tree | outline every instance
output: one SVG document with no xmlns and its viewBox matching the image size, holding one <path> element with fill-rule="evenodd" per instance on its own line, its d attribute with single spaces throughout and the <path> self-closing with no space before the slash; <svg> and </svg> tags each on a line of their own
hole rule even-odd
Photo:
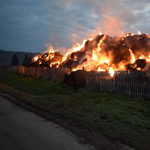
<svg viewBox="0 0 150 150">
<path fill-rule="evenodd" d="M 27 54 L 26 54 L 22 64 L 23 66 L 27 66 L 28 67 L 29 66 L 32 59 L 31 56 L 29 58 Z"/>
<path fill-rule="evenodd" d="M 32 60 L 32 57 L 30 55 L 29 60 L 29 65 Z"/>
<path fill-rule="evenodd" d="M 19 65 L 19 61 L 17 55 L 15 53 L 12 58 L 11 65 L 12 66 L 18 66 Z"/>
<path fill-rule="evenodd" d="M 28 62 L 28 55 L 26 54 L 22 64 L 24 66 L 26 66 Z"/>
</svg>

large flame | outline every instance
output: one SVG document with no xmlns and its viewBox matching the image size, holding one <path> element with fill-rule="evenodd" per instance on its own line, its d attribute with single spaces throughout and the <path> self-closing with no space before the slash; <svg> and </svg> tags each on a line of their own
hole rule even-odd
<svg viewBox="0 0 150 150">
<path fill-rule="evenodd" d="M 140 45 L 143 38 L 149 39 L 150 35 L 146 34 L 142 35 L 140 31 L 138 31 L 138 35 L 134 35 L 133 33 L 128 33 L 126 34 L 121 38 L 116 37 L 112 38 L 108 36 L 105 34 L 99 33 L 99 35 L 94 39 L 90 38 L 86 41 L 85 38 L 81 44 L 77 43 L 70 49 L 67 52 L 64 56 L 61 55 L 58 50 L 54 50 L 52 46 L 52 45 L 47 46 L 48 50 L 45 54 L 41 56 L 37 56 L 32 59 L 32 62 L 37 62 L 38 66 L 48 64 L 49 67 L 57 67 L 70 68 L 71 71 L 75 71 L 84 68 L 85 71 L 108 71 L 110 75 L 110 76 L 114 76 L 115 69 L 116 70 L 125 70 L 126 68 L 126 64 L 132 64 L 128 66 L 130 66 L 130 69 L 133 65 L 134 67 L 133 69 L 140 70 L 143 68 L 139 67 L 135 67 L 138 64 L 134 64 L 136 63 L 136 59 L 146 60 L 146 62 L 150 62 L 150 55 L 143 53 L 142 50 L 138 50 L 140 46 L 136 46 L 139 44 Z M 135 41 L 139 42 L 137 45 Z M 133 47 L 131 46 L 134 45 Z"/>
</svg>

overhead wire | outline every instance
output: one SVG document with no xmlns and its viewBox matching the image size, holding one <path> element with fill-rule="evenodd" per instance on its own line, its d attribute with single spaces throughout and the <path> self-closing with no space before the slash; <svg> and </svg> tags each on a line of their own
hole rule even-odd
<svg viewBox="0 0 150 150">
<path fill-rule="evenodd" d="M 27 21 L 20 24 L 16 26 L 13 26 L 13 27 L 6 30 L 5 32 L 1 33 L 0 32 L 1 35 L 5 33 L 5 36 L 7 32 L 9 34 L 18 28 L 32 21 L 36 18 L 48 12 L 61 5 L 67 2 L 68 0 L 63 1 L 61 0 L 57 2 L 53 4 L 49 7 L 45 9 L 41 12 L 37 13 L 39 14 L 34 14 L 37 15 L 33 17 L 27 20 Z M 21 19 L 14 24 L 16 24 L 21 21 L 24 20 L 24 19 L 25 18 L 30 15 L 38 9 L 48 3 L 50 1 L 48 1 L 46 2 L 33 11 L 27 15 L 27 16 L 22 19 Z"/>
<path fill-rule="evenodd" d="M 17 24 L 35 12 L 43 6 L 46 5 L 47 3 L 50 2 L 51 0 L 46 1 L 46 2 L 39 6 L 38 8 L 35 9 L 28 14 L 22 18 L 14 23 L 12 26 L 7 29 L 6 29 L 0 32 L 1 35 L 4 31 L 6 32 L 7 30 L 9 30 L 14 27 Z M 5 31 L 6 30 L 6 31 Z"/>
</svg>

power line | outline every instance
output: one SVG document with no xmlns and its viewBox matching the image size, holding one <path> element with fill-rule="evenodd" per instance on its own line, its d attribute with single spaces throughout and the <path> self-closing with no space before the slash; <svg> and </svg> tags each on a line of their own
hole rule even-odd
<svg viewBox="0 0 150 150">
<path fill-rule="evenodd" d="M 36 17 L 33 17 L 29 19 L 25 22 L 22 23 L 22 24 L 8 28 L 7 30 L 0 34 L 8 33 L 6 32 L 10 31 L 9 32 L 8 34 L 12 32 L 19 27 L 21 27 L 23 25 L 28 23 L 32 21 L 37 17 L 41 16 L 41 13 L 43 15 L 44 14 L 52 10 L 60 5 L 61 5 L 64 3 L 66 3 L 68 0 L 62 2 L 62 0 L 59 1 L 53 4 L 52 5 L 41 12 L 40 11 L 37 15 L 36 13 Z M 23 19 L 30 15 L 41 7 L 48 3 L 50 1 L 48 1 L 46 2 L 30 13 L 22 19 L 21 19 L 14 24 L 14 25 L 23 20 L 25 20 Z M 57 5 L 58 3 L 59 5 Z M 49 11 L 47 11 L 48 9 Z M 47 12 L 45 12 L 46 10 Z"/>
<path fill-rule="evenodd" d="M 56 4 L 59 4 L 59 5 L 57 5 L 55 6 L 55 4 L 51 5 L 54 6 L 54 7 L 51 8 L 51 7 L 47 8 L 35 16 L 35 17 L 32 18 L 31 19 L 27 20 L 27 22 L 22 23 L 21 25 L 23 25 L 32 21 L 36 18 L 43 15 L 44 14 L 65 3 L 65 2 L 67 2 L 68 0 L 66 0 L 62 2 L 62 0 L 59 1 L 58 3 L 56 3 Z M 45 12 L 46 10 L 49 10 L 49 11 Z M 61 3 L 59 4 L 60 1 Z M 50 10 L 49 9 L 50 9 Z"/>
<path fill-rule="evenodd" d="M 2 33 L 0 33 L 1 35 L 4 31 L 6 32 L 8 31 L 7 30 L 9 30 L 15 26 L 17 24 L 29 16 L 37 10 L 48 3 L 49 2 L 51 1 L 49 0 L 47 1 L 43 4 L 41 5 L 37 8 L 32 11 L 23 18 L 22 18 L 16 22 L 10 27 L 7 29 L 6 30 L 6 31 L 4 30 L 0 32 Z"/>
</svg>

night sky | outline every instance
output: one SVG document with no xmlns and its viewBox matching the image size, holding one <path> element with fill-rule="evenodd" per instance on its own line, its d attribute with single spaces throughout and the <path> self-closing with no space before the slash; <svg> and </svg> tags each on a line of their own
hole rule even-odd
<svg viewBox="0 0 150 150">
<path fill-rule="evenodd" d="M 60 52 L 64 54 L 67 50 L 77 43 L 77 42 L 81 44 L 83 39 L 87 39 L 92 38 L 100 32 L 104 33 L 110 36 L 118 36 L 120 37 L 129 32 L 136 34 L 140 31 L 142 33 L 146 33 L 150 34 L 150 0 L 84 0 L 19 0 L 0 0 L 0 49 L 11 51 L 17 51 L 38 52 L 42 53 L 47 50 L 47 45 L 51 44 L 55 49 L 60 49 Z"/>
</svg>

